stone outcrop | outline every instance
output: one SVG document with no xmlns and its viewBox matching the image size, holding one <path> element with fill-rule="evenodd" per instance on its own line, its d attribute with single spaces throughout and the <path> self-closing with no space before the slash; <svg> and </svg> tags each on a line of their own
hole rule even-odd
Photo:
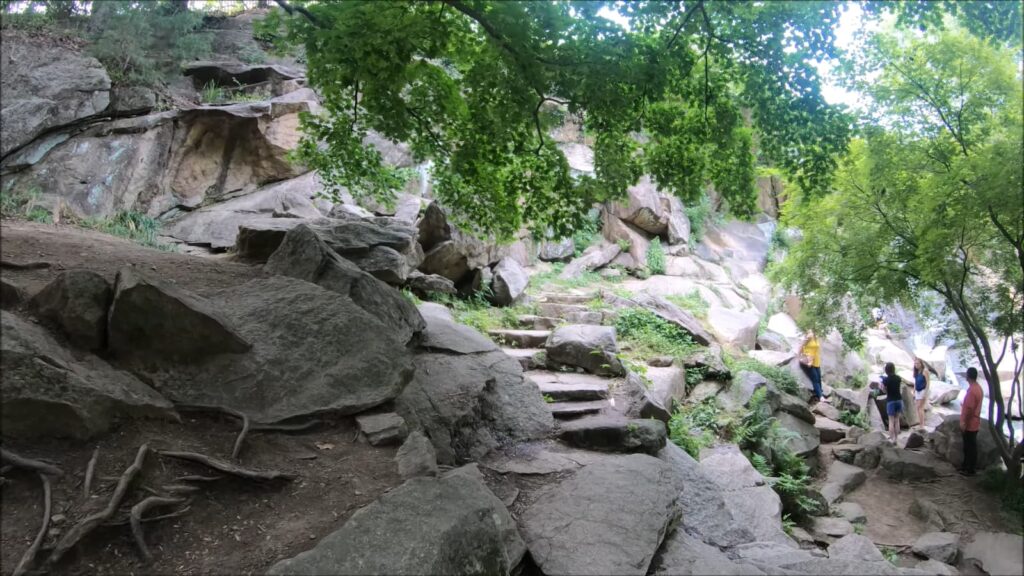
<svg viewBox="0 0 1024 576">
<path fill-rule="evenodd" d="M 510 574 L 518 565 L 526 549 L 514 522 L 500 500 L 488 489 L 474 464 L 447 473 L 437 478 L 425 477 L 413 478 L 357 512 L 339 529 L 321 540 L 313 549 L 277 563 L 270 568 L 269 574 L 368 574 L 381 575 L 406 574 Z"/>
<path fill-rule="evenodd" d="M 946 532 L 930 532 L 922 535 L 915 540 L 912 548 L 912 552 L 917 555 L 930 559 L 934 559 L 947 564 L 954 564 L 959 553 L 960 535 L 958 534 Z"/>
<path fill-rule="evenodd" d="M 959 426 L 959 415 L 949 415 L 943 421 L 929 436 L 934 452 L 955 467 L 960 467 L 963 462 L 963 443 L 962 436 Z M 978 452 L 977 465 L 979 470 L 994 464 L 1001 462 L 1001 455 L 992 434 L 988 420 L 982 419 L 977 438 Z"/>
<path fill-rule="evenodd" d="M 48 130 L 83 120 L 103 112 L 109 104 L 111 80 L 100 62 L 73 49 L 41 39 L 37 40 L 13 31 L 4 30 L 0 50 L 3 73 L 0 77 L 3 100 L 0 120 L 0 157 L 6 156 Z"/>
<path fill-rule="evenodd" d="M 94 272 L 76 270 L 61 273 L 30 300 L 30 305 L 36 315 L 49 324 L 56 327 L 75 346 L 86 350 L 97 351 L 105 348 L 107 331 L 107 316 L 113 294 L 109 281 Z"/>
<path fill-rule="evenodd" d="M 584 272 L 595 270 L 606 265 L 616 258 L 621 252 L 621 248 L 615 243 L 604 243 L 602 244 L 597 244 L 586 249 L 581 255 L 570 262 L 563 270 L 559 277 L 566 279 L 572 279 L 577 277 Z"/>
<path fill-rule="evenodd" d="M 510 257 L 505 257 L 493 268 L 493 278 L 491 284 L 492 295 L 491 300 L 496 306 L 511 306 L 524 294 L 529 280 L 529 275 L 523 267 L 514 259 Z"/>
<path fill-rule="evenodd" d="M 760 317 L 756 314 L 741 312 L 718 306 L 712 306 L 708 313 L 708 321 L 712 331 L 723 345 L 737 348 L 743 350 L 751 350 L 755 347 Z"/>
<path fill-rule="evenodd" d="M 382 445 L 400 444 L 408 434 L 408 430 L 403 418 L 394 413 L 381 413 L 379 414 L 361 414 L 356 417 L 356 422 L 361 433 L 371 445 L 377 446 Z"/>
<path fill-rule="evenodd" d="M 575 420 L 562 425 L 558 435 L 560 439 L 573 446 L 591 450 L 628 453 L 641 452 L 655 456 L 666 444 L 666 428 L 663 422 L 652 419 L 624 419 L 601 416 L 595 416 Z"/>
<path fill-rule="evenodd" d="M 467 458 L 477 459 L 499 446 L 546 436 L 553 426 L 553 420 L 536 386 L 524 378 L 521 365 L 517 360 L 505 354 L 492 342 L 473 329 L 435 314 L 428 314 L 420 350 L 415 357 L 415 376 L 396 401 L 397 410 L 405 419 L 411 430 L 422 430 L 433 443 L 440 463 L 449 464 Z"/>
<path fill-rule="evenodd" d="M 435 476 L 438 472 L 438 467 L 436 459 L 436 452 L 430 441 L 420 431 L 415 431 L 408 436 L 402 444 L 397 453 L 395 458 L 400 476 L 405 479 L 420 476 Z"/>
<path fill-rule="evenodd" d="M 355 304 L 387 326 L 392 335 L 404 344 L 414 343 L 417 336 L 425 327 L 424 321 L 414 306 L 400 294 L 334 252 L 310 226 L 300 225 L 288 232 L 280 247 L 271 257 L 264 268 L 266 272 L 295 278 L 313 283 L 351 299 Z"/>
<path fill-rule="evenodd" d="M 736 445 L 723 445 L 701 451 L 700 467 L 705 476 L 717 485 L 729 513 L 713 521 L 708 530 L 727 541 L 730 534 L 734 537 L 742 535 L 744 530 L 754 537 L 750 540 L 739 539 L 746 542 L 772 542 L 795 548 L 795 543 L 786 535 L 781 526 L 782 512 L 781 500 L 762 475 L 755 470 Z M 704 514 L 722 514 L 723 508 Z M 711 498 L 705 506 L 714 504 L 717 499 Z M 702 492 L 693 497 L 706 497 Z M 722 532 L 727 525 L 730 530 Z M 729 523 L 730 515 L 733 521 Z"/>
<path fill-rule="evenodd" d="M 156 418 L 176 420 L 177 416 L 169 402 L 153 389 L 129 374 L 115 369 L 99 358 L 88 354 L 73 356 L 39 326 L 4 311 L 0 315 L 3 335 L 0 356 L 2 414 L 0 418 L 6 436 L 53 436 L 86 439 L 104 432 L 119 418 Z"/>
<path fill-rule="evenodd" d="M 549 574 L 624 574 L 645 575 L 666 534 L 679 515 L 677 502 L 680 488 L 667 464 L 648 455 L 631 455 L 604 459 L 586 466 L 561 482 L 543 491 L 520 518 L 520 530 L 532 557 L 542 572 Z"/>
<path fill-rule="evenodd" d="M 541 244 L 538 256 L 541 261 L 548 262 L 570 262 L 575 253 L 575 245 L 572 238 L 567 238 L 559 241 L 546 241 Z"/>
</svg>

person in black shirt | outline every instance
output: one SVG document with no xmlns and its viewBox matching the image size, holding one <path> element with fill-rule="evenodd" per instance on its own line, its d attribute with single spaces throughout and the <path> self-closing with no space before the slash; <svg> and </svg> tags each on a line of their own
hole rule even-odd
<svg viewBox="0 0 1024 576">
<path fill-rule="evenodd" d="M 885 365 L 884 370 L 885 374 L 881 382 L 885 389 L 886 393 L 886 411 L 888 418 L 890 439 L 894 445 L 897 445 L 898 434 L 900 429 L 900 416 L 904 409 L 901 392 L 902 380 L 895 372 L 895 368 L 894 363 L 890 362 Z"/>
</svg>

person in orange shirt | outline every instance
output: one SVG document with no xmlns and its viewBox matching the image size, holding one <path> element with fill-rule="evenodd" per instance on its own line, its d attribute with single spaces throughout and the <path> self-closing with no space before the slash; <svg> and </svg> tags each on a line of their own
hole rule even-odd
<svg viewBox="0 0 1024 576">
<path fill-rule="evenodd" d="M 963 446 L 963 461 L 960 473 L 966 476 L 972 476 L 976 473 L 977 453 L 977 437 L 980 426 L 980 414 L 983 397 L 983 391 L 977 380 L 978 372 L 975 367 L 969 367 L 966 373 L 969 386 L 962 405 L 960 420 L 960 427 L 962 432 Z"/>
</svg>

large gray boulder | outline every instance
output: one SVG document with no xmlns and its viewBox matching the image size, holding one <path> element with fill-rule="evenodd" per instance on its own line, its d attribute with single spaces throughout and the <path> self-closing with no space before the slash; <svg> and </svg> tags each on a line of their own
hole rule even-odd
<svg viewBox="0 0 1024 576">
<path fill-rule="evenodd" d="M 291 277 L 313 283 L 351 299 L 351 301 L 384 324 L 393 337 L 404 343 L 412 343 L 426 325 L 415 306 L 394 289 L 381 282 L 331 250 L 313 229 L 305 225 L 300 225 L 289 231 L 281 245 L 268 261 L 264 268 L 267 273 Z"/>
<path fill-rule="evenodd" d="M 668 240 L 670 245 L 680 245 L 685 248 L 690 241 L 691 225 L 683 204 L 676 196 L 667 193 L 664 197 L 668 199 L 669 207 L 669 215 L 667 229 Z"/>
<path fill-rule="evenodd" d="M 431 442 L 420 431 L 415 431 L 408 436 L 399 449 L 395 457 L 399 474 L 402 478 L 406 479 L 418 476 L 435 476 L 438 472 L 438 467 L 436 459 L 436 452 Z"/>
<path fill-rule="evenodd" d="M 608 211 L 624 221 L 650 234 L 659 235 L 667 232 L 669 204 L 663 200 L 650 176 L 643 176 L 637 183 L 627 188 L 626 197 L 623 201 L 609 202 Z"/>
<path fill-rule="evenodd" d="M 548 262 L 568 262 L 573 258 L 575 251 L 575 244 L 571 237 L 558 241 L 546 241 L 541 244 L 538 257 L 541 261 Z"/>
<path fill-rule="evenodd" d="M 61 273 L 30 300 L 30 305 L 36 315 L 49 324 L 57 327 L 68 339 L 71 344 L 83 349 L 96 351 L 104 348 L 106 344 L 107 316 L 113 293 L 109 283 L 105 278 L 91 271 L 76 270 Z"/>
<path fill-rule="evenodd" d="M 19 286 L 13 283 L 9 282 L 7 278 L 0 278 L 0 309 L 7 310 L 15 310 L 23 304 L 27 297 L 24 290 Z"/>
<path fill-rule="evenodd" d="M 439 478 L 423 477 L 413 478 L 357 512 L 339 529 L 323 539 L 312 549 L 273 565 L 268 573 L 278 575 L 313 575 L 336 574 L 354 575 L 435 574 L 511 574 L 526 551 L 514 522 L 500 500 L 488 489 L 475 464 L 448 472 Z"/>
<path fill-rule="evenodd" d="M 110 351 L 123 362 L 150 367 L 158 364 L 199 361 L 203 358 L 246 353 L 253 345 L 235 329 L 214 303 L 142 274 L 130 267 L 118 271 L 113 302 L 109 310 L 108 341 Z"/>
<path fill-rule="evenodd" d="M 314 228 L 317 233 L 331 249 L 357 266 L 377 278 L 390 284 L 399 285 L 404 283 L 410 272 L 420 266 L 424 257 L 417 240 L 417 229 L 395 219 L 394 218 L 339 220 L 328 223 L 320 223 Z"/>
<path fill-rule="evenodd" d="M 705 543 L 683 530 L 676 529 L 665 541 L 648 574 L 652 575 L 679 576 L 747 576 L 765 574 L 751 565 L 744 565 L 733 560 L 718 548 Z"/>
<path fill-rule="evenodd" d="M 47 130 L 82 120 L 102 112 L 109 105 L 111 81 L 100 61 L 61 44 L 31 37 L 11 30 L 4 30 L 0 50 L 1 73 L 0 79 L 3 101 L 0 111 L 0 158 L 26 144 Z"/>
<path fill-rule="evenodd" d="M 963 442 L 958 415 L 948 415 L 943 421 L 929 436 L 934 452 L 954 466 L 961 467 L 963 460 Z M 977 436 L 977 444 L 978 448 L 977 465 L 980 470 L 1001 462 L 1001 456 L 987 419 L 982 419 Z"/>
<path fill-rule="evenodd" d="M 771 411 L 778 407 L 780 398 L 774 387 L 769 388 L 767 378 L 756 372 L 744 370 L 734 375 L 726 390 L 718 395 L 718 401 L 727 411 L 738 412 L 750 407 L 752 398 L 758 389 L 766 388 L 766 399 Z"/>
<path fill-rule="evenodd" d="M 1020 552 L 1024 547 L 1024 537 L 1018 534 L 990 532 L 977 532 L 972 541 L 964 546 L 963 555 L 964 560 L 973 559 L 980 563 L 982 569 L 989 574 L 1024 574 L 1024 557 Z"/>
<path fill-rule="evenodd" d="M 914 543 L 912 549 L 913 553 L 923 557 L 940 561 L 947 564 L 954 564 L 959 553 L 960 535 L 955 533 L 945 532 L 931 532 L 921 535 Z"/>
<path fill-rule="evenodd" d="M 561 482 L 542 491 L 520 518 L 520 529 L 532 557 L 542 572 L 548 574 L 622 574 L 645 575 L 664 538 L 680 514 L 677 502 L 680 488 L 668 464 L 645 454 L 602 459 L 585 467 Z"/>
<path fill-rule="evenodd" d="M 558 435 L 560 439 L 573 446 L 590 450 L 628 453 L 639 452 L 655 455 L 666 445 L 666 427 L 662 421 L 651 419 L 627 419 L 604 416 L 594 416 L 575 420 L 562 425 Z"/>
<path fill-rule="evenodd" d="M 449 464 L 465 459 L 478 459 L 496 447 L 546 436 L 553 426 L 553 419 L 537 387 L 523 376 L 521 364 L 515 359 L 505 354 L 491 341 L 470 327 L 455 323 L 439 314 L 427 314 L 421 349 L 415 356 L 415 376 L 396 401 L 397 411 L 404 417 L 411 430 L 422 430 L 434 444 L 439 462 Z"/>
<path fill-rule="evenodd" d="M 418 240 L 425 251 L 429 251 L 439 244 L 446 241 L 450 240 L 452 236 L 452 231 L 444 212 L 436 202 L 431 202 L 427 207 L 417 224 L 418 232 Z"/>
<path fill-rule="evenodd" d="M 579 277 L 582 273 L 598 269 L 608 264 L 618 256 L 621 252 L 621 248 L 615 243 L 606 243 L 597 244 L 586 249 L 581 256 L 576 258 L 564 267 L 560 277 L 564 279 L 571 279 Z"/>
<path fill-rule="evenodd" d="M 708 324 L 720 343 L 726 346 L 743 350 L 751 350 L 755 347 L 760 317 L 754 313 L 737 311 L 721 306 L 710 306 L 708 313 Z"/>
<path fill-rule="evenodd" d="M 755 528 L 766 528 L 769 535 L 773 535 L 772 516 L 749 525 L 745 509 L 734 512 L 737 494 L 731 489 L 726 489 L 705 473 L 703 464 L 696 461 L 680 447 L 669 442 L 657 456 L 670 465 L 682 487 L 679 497 L 682 515 L 676 534 L 688 533 L 696 535 L 700 540 L 716 547 L 725 548 L 756 540 Z M 764 481 L 756 478 L 736 490 L 757 489 L 765 487 Z M 737 460 L 742 470 L 742 463 Z M 773 530 L 778 531 L 777 525 Z"/>
<path fill-rule="evenodd" d="M 732 378 L 731 370 L 727 367 L 722 358 L 722 352 L 721 347 L 714 343 L 712 343 L 705 347 L 700 347 L 682 360 L 686 369 L 699 369 L 703 374 L 704 378 L 708 380 L 727 381 Z"/>
<path fill-rule="evenodd" d="M 130 374 L 114 369 L 102 360 L 89 354 L 72 355 L 41 327 L 5 311 L 0 314 L 3 335 L 0 353 L 0 402 L 2 409 L 0 420 L 5 434 L 12 437 L 57 436 L 84 439 L 106 432 L 117 418 L 156 418 L 177 420 L 174 409 L 164 397 Z"/>
<path fill-rule="evenodd" d="M 865 471 L 858 467 L 836 460 L 829 465 L 824 483 L 820 491 L 829 505 L 838 501 L 846 494 L 863 484 L 867 477 Z"/>
<path fill-rule="evenodd" d="M 582 324 L 561 326 L 552 331 L 546 342 L 545 347 L 548 362 L 556 366 L 563 365 L 581 368 L 590 373 L 601 375 L 620 375 L 624 373 L 623 366 L 617 356 L 619 351 L 614 327 Z"/>
<path fill-rule="evenodd" d="M 135 363 L 131 368 L 153 382 L 155 387 L 175 402 L 229 407 L 247 413 L 254 422 L 270 422 L 321 413 L 345 415 L 361 412 L 397 398 L 413 375 L 412 356 L 405 341 L 398 340 L 398 333 L 342 295 L 306 281 L 284 276 L 256 279 L 245 284 L 216 292 L 206 301 L 210 308 L 220 311 L 225 322 L 251 349 L 244 352 L 221 353 L 169 358 L 161 355 L 159 364 Z M 173 324 L 168 320 L 159 333 L 173 342 L 190 341 L 189 324 Z M 111 341 L 115 332 L 117 297 L 111 316 Z"/>
<path fill-rule="evenodd" d="M 896 480 L 933 480 L 941 476 L 947 476 L 956 472 L 950 464 L 931 455 L 907 450 L 903 450 L 890 446 L 884 446 L 881 450 L 880 466 L 887 476 Z"/>
<path fill-rule="evenodd" d="M 777 422 L 784 428 L 794 434 L 783 440 L 783 444 L 799 456 L 807 458 L 815 455 L 820 444 L 820 436 L 818 430 L 812 425 L 785 412 L 776 413 Z"/>
<path fill-rule="evenodd" d="M 706 477 L 716 484 L 725 499 L 726 507 L 736 521 L 732 528 L 747 529 L 754 537 L 751 541 L 773 542 L 795 547 L 797 545 L 782 531 L 782 505 L 781 500 L 762 475 L 755 470 L 748 460 L 735 445 L 723 445 L 703 450 L 701 454 L 700 466 Z"/>
<path fill-rule="evenodd" d="M 514 259 L 510 257 L 505 257 L 493 268 L 493 278 L 491 284 L 492 295 L 491 302 L 498 306 L 511 306 L 524 294 L 529 280 L 529 275 L 523 267 Z"/>
<path fill-rule="evenodd" d="M 418 271 L 411 271 L 406 281 L 406 287 L 418 295 L 423 296 L 428 296 L 432 294 L 446 294 L 453 295 L 457 293 L 456 287 L 450 279 L 434 274 L 424 274 Z"/>
</svg>

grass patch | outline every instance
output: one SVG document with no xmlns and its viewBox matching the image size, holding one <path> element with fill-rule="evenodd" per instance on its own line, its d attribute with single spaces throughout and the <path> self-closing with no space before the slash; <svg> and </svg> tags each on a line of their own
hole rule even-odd
<svg viewBox="0 0 1024 576">
<path fill-rule="evenodd" d="M 160 225 L 156 220 L 138 212 L 126 211 L 121 211 L 108 219 L 102 219 L 88 218 L 78 222 L 80 226 L 127 239 L 145 246 L 166 250 L 173 249 L 168 245 L 162 244 L 156 239 L 160 229 Z"/>
<path fill-rule="evenodd" d="M 647 267 L 651 275 L 661 275 L 665 273 L 666 269 L 666 255 L 659 239 L 657 237 L 652 240 L 646 253 Z"/>
<path fill-rule="evenodd" d="M 699 318 L 706 318 L 709 309 L 709 305 L 702 297 L 697 289 L 695 289 L 685 295 L 672 295 L 666 296 L 667 300 L 684 310 Z"/>
<path fill-rule="evenodd" d="M 550 270 L 532 275 L 529 283 L 528 292 L 534 294 L 548 290 L 566 290 L 592 287 L 611 288 L 623 280 L 625 275 L 617 277 L 604 277 L 594 271 L 584 271 L 574 278 L 561 278 L 560 276 L 564 269 L 565 263 L 553 263 Z"/>
<path fill-rule="evenodd" d="M 451 309 L 453 316 L 457 322 L 470 326 L 486 335 L 490 330 L 501 329 L 519 329 L 519 316 L 537 313 L 533 305 L 523 305 L 501 308 L 492 306 L 488 300 L 489 289 L 484 289 L 465 299 L 446 294 L 437 294 L 433 296 L 433 301 L 444 305 Z"/>
<path fill-rule="evenodd" d="M 23 218 L 31 221 L 49 223 L 53 220 L 51 211 L 36 204 L 40 194 L 38 190 L 33 189 L 26 191 L 0 191 L 0 216 L 7 218 Z"/>
<path fill-rule="evenodd" d="M 636 307 L 620 310 L 614 322 L 618 338 L 622 343 L 627 343 L 632 354 L 642 359 L 658 356 L 684 357 L 690 354 L 696 347 L 690 335 L 677 326 L 661 318 L 645 308 Z"/>
<path fill-rule="evenodd" d="M 726 354 L 724 357 L 725 362 L 733 373 L 745 370 L 755 372 L 761 375 L 778 389 L 789 394 L 797 394 L 800 389 L 794 376 L 787 368 L 769 365 L 748 357 L 734 358 Z"/>
</svg>

